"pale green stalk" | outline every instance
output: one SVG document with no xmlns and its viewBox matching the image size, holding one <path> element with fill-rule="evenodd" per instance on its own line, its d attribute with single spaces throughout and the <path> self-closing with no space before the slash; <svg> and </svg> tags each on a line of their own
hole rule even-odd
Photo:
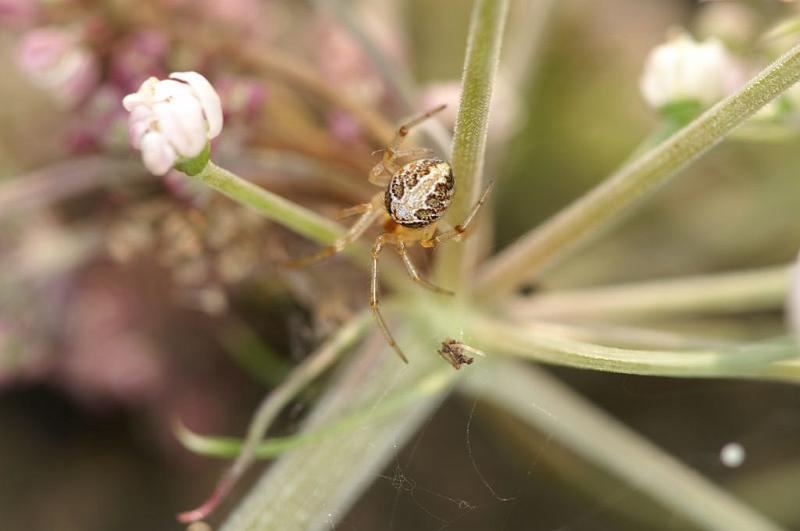
<svg viewBox="0 0 800 531">
<path fill-rule="evenodd" d="M 520 357 L 541 362 L 584 369 L 632 374 L 687 377 L 749 377 L 782 379 L 779 362 L 796 359 L 798 355 L 798 347 L 792 340 L 784 339 L 722 347 L 687 350 L 648 350 L 611 347 L 576 340 L 552 333 L 547 327 L 525 327 L 486 317 L 472 317 L 467 327 L 477 346 L 489 352 Z"/>
<path fill-rule="evenodd" d="M 461 223 L 482 192 L 484 163 L 490 104 L 508 10 L 508 0 L 476 0 L 472 15 L 462 79 L 461 99 L 453 137 L 452 164 L 455 179 L 456 195 L 445 219 L 454 225 Z M 475 252 L 470 252 L 464 247 L 473 247 L 468 240 L 463 244 L 453 242 L 447 243 L 438 251 L 435 275 L 437 283 L 458 293 L 468 286 L 467 278 L 474 270 Z"/>
<path fill-rule="evenodd" d="M 283 453 L 305 445 L 322 442 L 328 439 L 346 436 L 363 427 L 365 422 L 374 421 L 396 412 L 445 389 L 457 374 L 448 366 L 426 376 L 409 389 L 402 389 L 395 391 L 376 406 L 371 406 L 351 413 L 336 420 L 293 435 L 266 439 L 259 443 L 254 449 L 254 456 L 259 459 L 272 459 Z M 239 438 L 201 435 L 193 432 L 181 424 L 176 424 L 175 429 L 176 435 L 181 443 L 188 449 L 200 455 L 221 458 L 233 458 L 241 455 L 246 441 Z"/>
<path fill-rule="evenodd" d="M 258 186 L 209 161 L 205 168 L 198 174 L 194 178 L 240 203 L 256 210 L 267 218 L 275 221 L 301 235 L 322 244 L 330 244 L 343 233 L 343 229 L 337 224 L 315 213 L 284 198 Z"/>
<path fill-rule="evenodd" d="M 379 343 L 362 348 L 319 401 L 303 426 L 301 433 L 311 433 L 357 411 L 359 422 L 343 433 L 294 448 L 285 454 L 269 468 L 222 526 L 220 531 L 308 531 L 328 529 L 344 516 L 349 508 L 378 472 L 424 421 L 445 396 L 453 377 L 458 374 L 450 368 L 442 372 L 441 360 L 434 354 L 435 345 L 428 343 L 414 343 L 415 337 L 409 334 L 398 334 L 398 340 L 421 355 L 412 357 L 409 365 L 402 364 L 394 353 L 384 345 L 383 337 L 374 337 Z M 414 387 L 435 374 L 439 374 L 413 400 L 403 401 L 393 412 L 381 412 L 381 404 L 397 393 Z"/>
<path fill-rule="evenodd" d="M 345 230 L 339 225 L 293 202 L 263 188 L 209 161 L 201 172 L 192 177 L 243 205 L 253 208 L 264 216 L 292 230 L 297 233 L 321 244 L 332 244 Z M 394 287 L 408 286 L 411 282 L 404 273 L 400 276 L 400 267 L 393 263 L 385 262 L 381 269 L 381 277 Z M 343 253 L 351 257 L 363 266 L 369 265 L 369 251 L 364 245 L 357 242 L 344 249 Z"/>
<path fill-rule="evenodd" d="M 560 291 L 512 299 L 503 306 L 506 313 L 515 319 L 595 317 L 593 318 L 620 317 L 649 318 L 665 315 L 711 313 L 731 314 L 783 309 L 790 280 L 791 266 L 776 266 L 754 270 L 650 281 L 570 291 Z"/>
<path fill-rule="evenodd" d="M 539 276 L 548 267 L 552 266 L 566 254 L 610 226 L 669 181 L 677 172 L 721 141 L 725 136 L 757 111 L 800 79 L 800 44 L 782 56 L 736 93 L 720 102 L 677 133 L 632 163 L 623 168 L 538 228 L 528 233 L 488 263 L 482 271 L 478 280 L 478 295 L 487 298 L 498 298 L 523 283 Z"/>
<path fill-rule="evenodd" d="M 471 377 L 464 380 L 461 388 L 504 409 L 536 429 L 548 435 L 591 463 L 601 466 L 671 510 L 704 529 L 718 531 L 778 531 L 779 527 L 706 479 L 697 472 L 672 457 L 542 371 L 513 362 L 491 360 L 481 372 L 471 373 Z"/>
<path fill-rule="evenodd" d="M 326 370 L 337 360 L 341 353 L 351 346 L 366 330 L 368 315 L 362 314 L 343 326 L 319 348 L 302 362 L 284 381 L 264 398 L 253 416 L 241 452 L 223 475 L 208 500 L 196 509 L 178 515 L 181 521 L 194 521 L 204 518 L 212 512 L 256 459 L 256 449 L 276 417 L 296 396 L 304 388 Z"/>
</svg>

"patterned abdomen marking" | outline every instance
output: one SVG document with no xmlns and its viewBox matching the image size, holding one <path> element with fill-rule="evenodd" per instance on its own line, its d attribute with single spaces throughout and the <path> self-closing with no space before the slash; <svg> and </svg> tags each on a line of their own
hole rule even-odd
<svg viewBox="0 0 800 531">
<path fill-rule="evenodd" d="M 418 228 L 431 224 L 443 216 L 450 204 L 454 191 L 454 181 L 451 167 L 447 162 L 437 159 L 422 159 L 405 165 L 393 175 L 385 194 L 385 206 L 392 220 L 402 226 Z"/>
</svg>

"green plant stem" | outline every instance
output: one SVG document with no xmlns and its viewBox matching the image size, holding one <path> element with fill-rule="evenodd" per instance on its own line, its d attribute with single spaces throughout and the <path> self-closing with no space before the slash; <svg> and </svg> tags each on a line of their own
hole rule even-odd
<svg viewBox="0 0 800 531">
<path fill-rule="evenodd" d="M 449 385 L 456 373 L 448 367 L 434 372 L 426 376 L 409 389 L 395 391 L 376 406 L 355 411 L 334 421 L 294 435 L 271 438 L 261 441 L 254 449 L 254 456 L 258 459 L 272 459 L 283 453 L 305 445 L 321 442 L 334 437 L 341 437 L 363 426 L 365 422 L 380 419 L 444 389 Z M 239 438 L 201 435 L 193 432 L 181 424 L 176 424 L 175 431 L 180 442 L 188 449 L 200 455 L 221 458 L 233 458 L 241 455 L 246 441 Z"/>
<path fill-rule="evenodd" d="M 347 365 L 315 407 L 302 428 L 302 433 L 311 432 L 354 413 L 378 409 L 378 415 L 359 415 L 359 424 L 343 434 L 296 447 L 285 453 L 265 473 L 222 526 L 220 531 L 303 531 L 328 529 L 342 517 L 357 497 L 438 404 L 449 389 L 448 380 L 426 388 L 426 394 L 417 394 L 413 400 L 404 401 L 392 412 L 385 414 L 379 411 L 382 402 L 397 392 L 414 388 L 435 372 L 450 378 L 458 374 L 449 367 L 443 374 L 441 362 L 432 352 L 436 347 L 428 343 L 420 344 L 416 335 L 399 333 L 395 330 L 398 340 L 423 355 L 413 356 L 409 365 L 403 365 L 380 337 L 374 337 L 378 342 L 366 343 Z"/>
<path fill-rule="evenodd" d="M 537 277 L 548 267 L 552 266 L 567 253 L 607 228 L 669 181 L 677 172 L 718 143 L 736 127 L 800 79 L 800 44 L 782 56 L 739 91 L 722 101 L 645 155 L 623 168 L 538 228 L 530 232 L 491 260 L 481 272 L 478 281 L 478 295 L 485 298 L 498 298 L 524 282 Z"/>
<path fill-rule="evenodd" d="M 741 377 L 782 379 L 778 362 L 795 359 L 798 355 L 798 346 L 789 339 L 725 347 L 690 350 L 647 350 L 610 347 L 575 340 L 552 333 L 547 327 L 524 327 L 485 317 L 474 317 L 471 322 L 469 328 L 477 346 L 489 352 L 524 358 L 546 363 L 591 370 L 633 374 L 684 377 Z"/>
<path fill-rule="evenodd" d="M 309 210 L 258 186 L 213 163 L 209 162 L 201 173 L 197 174 L 194 178 L 240 203 L 253 208 L 269 219 L 275 221 L 301 235 L 322 244 L 330 244 L 338 237 L 343 234 L 343 229 L 337 224 Z"/>
<path fill-rule="evenodd" d="M 476 0 L 473 8 L 463 72 L 461 99 L 453 138 L 452 165 L 455 178 L 456 195 L 447 215 L 447 220 L 454 225 L 461 223 L 482 191 L 483 172 L 490 105 L 508 11 L 508 0 Z M 464 247 L 474 247 L 468 238 L 464 244 L 451 242 L 438 251 L 435 275 L 437 283 L 458 293 L 467 286 L 468 277 L 473 270 L 477 254 Z"/>
<path fill-rule="evenodd" d="M 547 434 L 587 460 L 606 469 L 642 491 L 672 511 L 683 516 L 704 529 L 720 531 L 774 531 L 780 528 L 713 484 L 695 471 L 687 467 L 617 421 L 542 371 L 513 362 L 493 360 L 482 371 L 473 373 L 462 382 L 461 389 L 503 408 L 531 426 Z"/>
<path fill-rule="evenodd" d="M 225 472 L 207 501 L 198 508 L 179 515 L 180 521 L 191 522 L 205 518 L 229 492 L 241 476 L 251 465 L 256 458 L 256 449 L 276 417 L 298 393 L 336 361 L 341 353 L 351 346 L 366 330 L 366 325 L 371 322 L 368 314 L 365 313 L 355 318 L 338 330 L 336 334 L 306 359 L 276 388 L 265 397 L 257 409 L 250 424 L 241 452 L 229 469 Z"/>
<path fill-rule="evenodd" d="M 270 388 L 278 386 L 290 372 L 290 367 L 287 361 L 270 345 L 264 342 L 255 331 L 243 320 L 230 316 L 219 336 L 220 343 L 223 348 L 240 367 L 246 373 L 259 383 Z"/>
<path fill-rule="evenodd" d="M 505 313 L 515 319 L 594 317 L 592 318 L 621 317 L 649 318 L 670 315 L 713 313 L 730 314 L 780 309 L 784 306 L 790 280 L 791 266 L 776 266 L 755 270 L 652 281 L 570 291 L 562 291 L 512 299 L 504 305 Z"/>
<path fill-rule="evenodd" d="M 243 205 L 253 208 L 266 217 L 320 244 L 332 244 L 345 230 L 339 225 L 315 213 L 280 196 L 260 187 L 209 161 L 203 171 L 192 177 Z M 404 288 L 409 286 L 411 282 L 396 263 L 385 261 L 381 269 L 381 278 L 387 281 L 393 288 Z M 356 242 L 345 249 L 343 253 L 352 258 L 359 264 L 366 267 L 370 262 L 369 250 L 361 243 Z"/>
</svg>

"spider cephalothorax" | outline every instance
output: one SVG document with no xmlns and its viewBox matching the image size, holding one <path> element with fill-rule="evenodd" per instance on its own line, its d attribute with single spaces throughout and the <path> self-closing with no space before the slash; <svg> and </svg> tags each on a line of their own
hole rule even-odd
<svg viewBox="0 0 800 531">
<path fill-rule="evenodd" d="M 434 285 L 420 277 L 406 248 L 417 242 L 424 247 L 433 247 L 442 242 L 462 236 L 487 198 L 488 187 L 462 223 L 436 236 L 437 224 L 447 211 L 455 192 L 455 182 L 450 164 L 440 159 L 430 158 L 431 150 L 424 148 L 402 148 L 402 143 L 411 128 L 443 109 L 444 104 L 413 119 L 399 128 L 393 140 L 384 152 L 383 159 L 371 170 L 369 179 L 371 183 L 386 188 L 383 192 L 374 195 L 370 202 L 354 206 L 343 211 L 344 215 L 361 215 L 348 231 L 333 244 L 307 257 L 289 262 L 291 267 L 304 267 L 341 251 L 360 236 L 376 221 L 381 218 L 392 220 L 385 232 L 376 238 L 372 251 L 372 264 L 370 304 L 377 323 L 389 343 L 403 360 L 407 362 L 407 358 L 394 340 L 380 312 L 378 294 L 378 259 L 384 245 L 391 244 L 395 246 L 409 274 L 414 281 L 436 292 L 450 294 L 447 290 Z"/>
</svg>

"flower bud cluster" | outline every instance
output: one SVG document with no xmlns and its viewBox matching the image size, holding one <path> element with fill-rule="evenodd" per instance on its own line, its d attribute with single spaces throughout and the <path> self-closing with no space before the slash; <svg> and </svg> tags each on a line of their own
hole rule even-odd
<svg viewBox="0 0 800 531">
<path fill-rule="evenodd" d="M 130 94 L 123 99 L 123 106 L 129 113 L 129 138 L 134 148 L 141 150 L 145 166 L 155 175 L 164 175 L 178 162 L 195 158 L 203 153 L 209 141 L 218 136 L 222 129 L 223 118 L 220 98 L 206 78 L 195 72 L 172 73 L 169 79 L 162 80 L 152 77 L 146 80 L 136 93 Z"/>
</svg>

